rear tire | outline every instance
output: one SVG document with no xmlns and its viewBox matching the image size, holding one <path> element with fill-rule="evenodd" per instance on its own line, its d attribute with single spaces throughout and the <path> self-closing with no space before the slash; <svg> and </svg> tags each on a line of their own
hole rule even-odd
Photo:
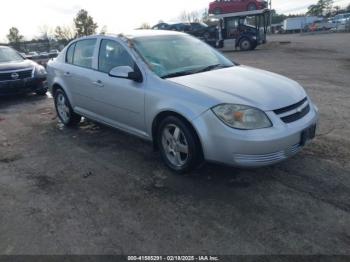
<svg viewBox="0 0 350 262">
<path fill-rule="evenodd" d="M 161 121 L 157 133 L 157 139 L 158 147 L 160 150 L 161 156 L 168 168 L 179 174 L 183 174 L 191 171 L 198 167 L 203 161 L 203 156 L 200 143 L 198 138 L 190 124 L 175 116 L 169 116 Z"/>
<path fill-rule="evenodd" d="M 48 90 L 48 88 L 43 88 L 39 90 L 36 90 L 35 93 L 40 96 L 45 96 Z"/>
<path fill-rule="evenodd" d="M 247 51 L 252 50 L 253 45 L 251 41 L 247 38 L 242 38 L 244 39 L 241 39 L 239 44 L 241 52 L 242 51 Z"/>
<path fill-rule="evenodd" d="M 63 90 L 59 88 L 59 89 L 56 90 L 54 98 L 56 111 L 59 118 L 62 123 L 66 126 L 73 127 L 71 126 L 76 126 L 81 120 L 81 116 L 75 113 L 72 108 L 70 104 L 69 100 L 67 96 Z"/>
</svg>

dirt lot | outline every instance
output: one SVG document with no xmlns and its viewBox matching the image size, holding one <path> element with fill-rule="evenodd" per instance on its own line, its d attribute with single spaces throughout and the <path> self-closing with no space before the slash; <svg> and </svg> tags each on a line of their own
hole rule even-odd
<svg viewBox="0 0 350 262">
<path fill-rule="evenodd" d="M 283 74 L 300 82 L 318 105 L 321 113 L 320 126 L 316 140 L 297 156 L 276 166 L 252 170 L 244 170 L 208 164 L 190 176 L 175 176 L 162 165 L 158 154 L 153 153 L 150 145 L 138 139 L 108 128 L 84 121 L 78 129 L 67 129 L 59 125 L 54 112 L 52 99 L 33 96 L 0 99 L 0 254 L 217 254 L 350 254 L 350 51 L 349 46 L 350 34 L 307 36 L 283 36 L 271 38 L 269 44 L 253 52 L 235 52 L 226 54 L 238 62 Z"/>
</svg>

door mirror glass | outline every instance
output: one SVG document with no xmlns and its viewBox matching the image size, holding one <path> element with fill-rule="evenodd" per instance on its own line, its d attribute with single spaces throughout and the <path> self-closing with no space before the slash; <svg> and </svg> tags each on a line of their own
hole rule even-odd
<svg viewBox="0 0 350 262">
<path fill-rule="evenodd" d="M 120 66 L 112 68 L 109 74 L 111 77 L 124 78 L 129 78 L 129 74 L 134 72 L 134 70 L 129 66 Z"/>
<path fill-rule="evenodd" d="M 139 70 L 134 71 L 130 66 L 117 66 L 119 67 L 115 67 L 109 72 L 109 76 L 119 78 L 129 79 L 138 82 L 142 82 L 143 80 L 143 78 L 141 72 L 139 72 Z"/>
</svg>

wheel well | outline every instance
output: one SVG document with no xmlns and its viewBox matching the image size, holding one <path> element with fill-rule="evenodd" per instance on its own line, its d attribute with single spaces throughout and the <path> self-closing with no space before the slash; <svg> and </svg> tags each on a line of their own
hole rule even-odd
<svg viewBox="0 0 350 262">
<path fill-rule="evenodd" d="M 54 84 L 52 88 L 52 95 L 55 96 L 55 94 L 58 88 L 59 89 L 64 89 L 58 84 Z"/>
<path fill-rule="evenodd" d="M 171 111 L 166 111 L 159 113 L 154 120 L 152 124 L 152 132 L 153 146 L 155 150 L 158 150 L 157 139 L 157 134 L 159 126 L 162 120 L 169 116 L 173 116 L 177 117 L 183 121 L 184 121 L 184 123 L 188 125 L 188 126 L 193 132 L 193 133 L 195 136 L 200 147 L 200 151 L 203 155 L 203 151 L 201 141 L 196 130 L 191 123 L 191 122 L 181 115 L 175 112 Z"/>
</svg>

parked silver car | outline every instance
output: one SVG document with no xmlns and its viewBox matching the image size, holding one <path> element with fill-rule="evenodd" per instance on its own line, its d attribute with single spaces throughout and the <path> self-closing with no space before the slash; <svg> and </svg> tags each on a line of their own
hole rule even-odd
<svg viewBox="0 0 350 262">
<path fill-rule="evenodd" d="M 77 124 L 83 116 L 127 132 L 153 142 L 154 148 L 159 150 L 167 166 L 178 172 L 187 172 L 198 166 L 204 160 L 223 163 L 236 166 L 255 167 L 273 164 L 286 159 L 295 154 L 309 141 L 314 138 L 319 111 L 299 84 L 280 75 L 240 65 L 230 61 L 217 51 L 201 41 L 186 34 L 169 31 L 137 30 L 129 34 L 114 36 L 93 36 L 72 41 L 61 53 L 58 58 L 48 64 L 48 78 L 54 97 L 58 116 L 65 125 L 69 126 Z"/>
</svg>

